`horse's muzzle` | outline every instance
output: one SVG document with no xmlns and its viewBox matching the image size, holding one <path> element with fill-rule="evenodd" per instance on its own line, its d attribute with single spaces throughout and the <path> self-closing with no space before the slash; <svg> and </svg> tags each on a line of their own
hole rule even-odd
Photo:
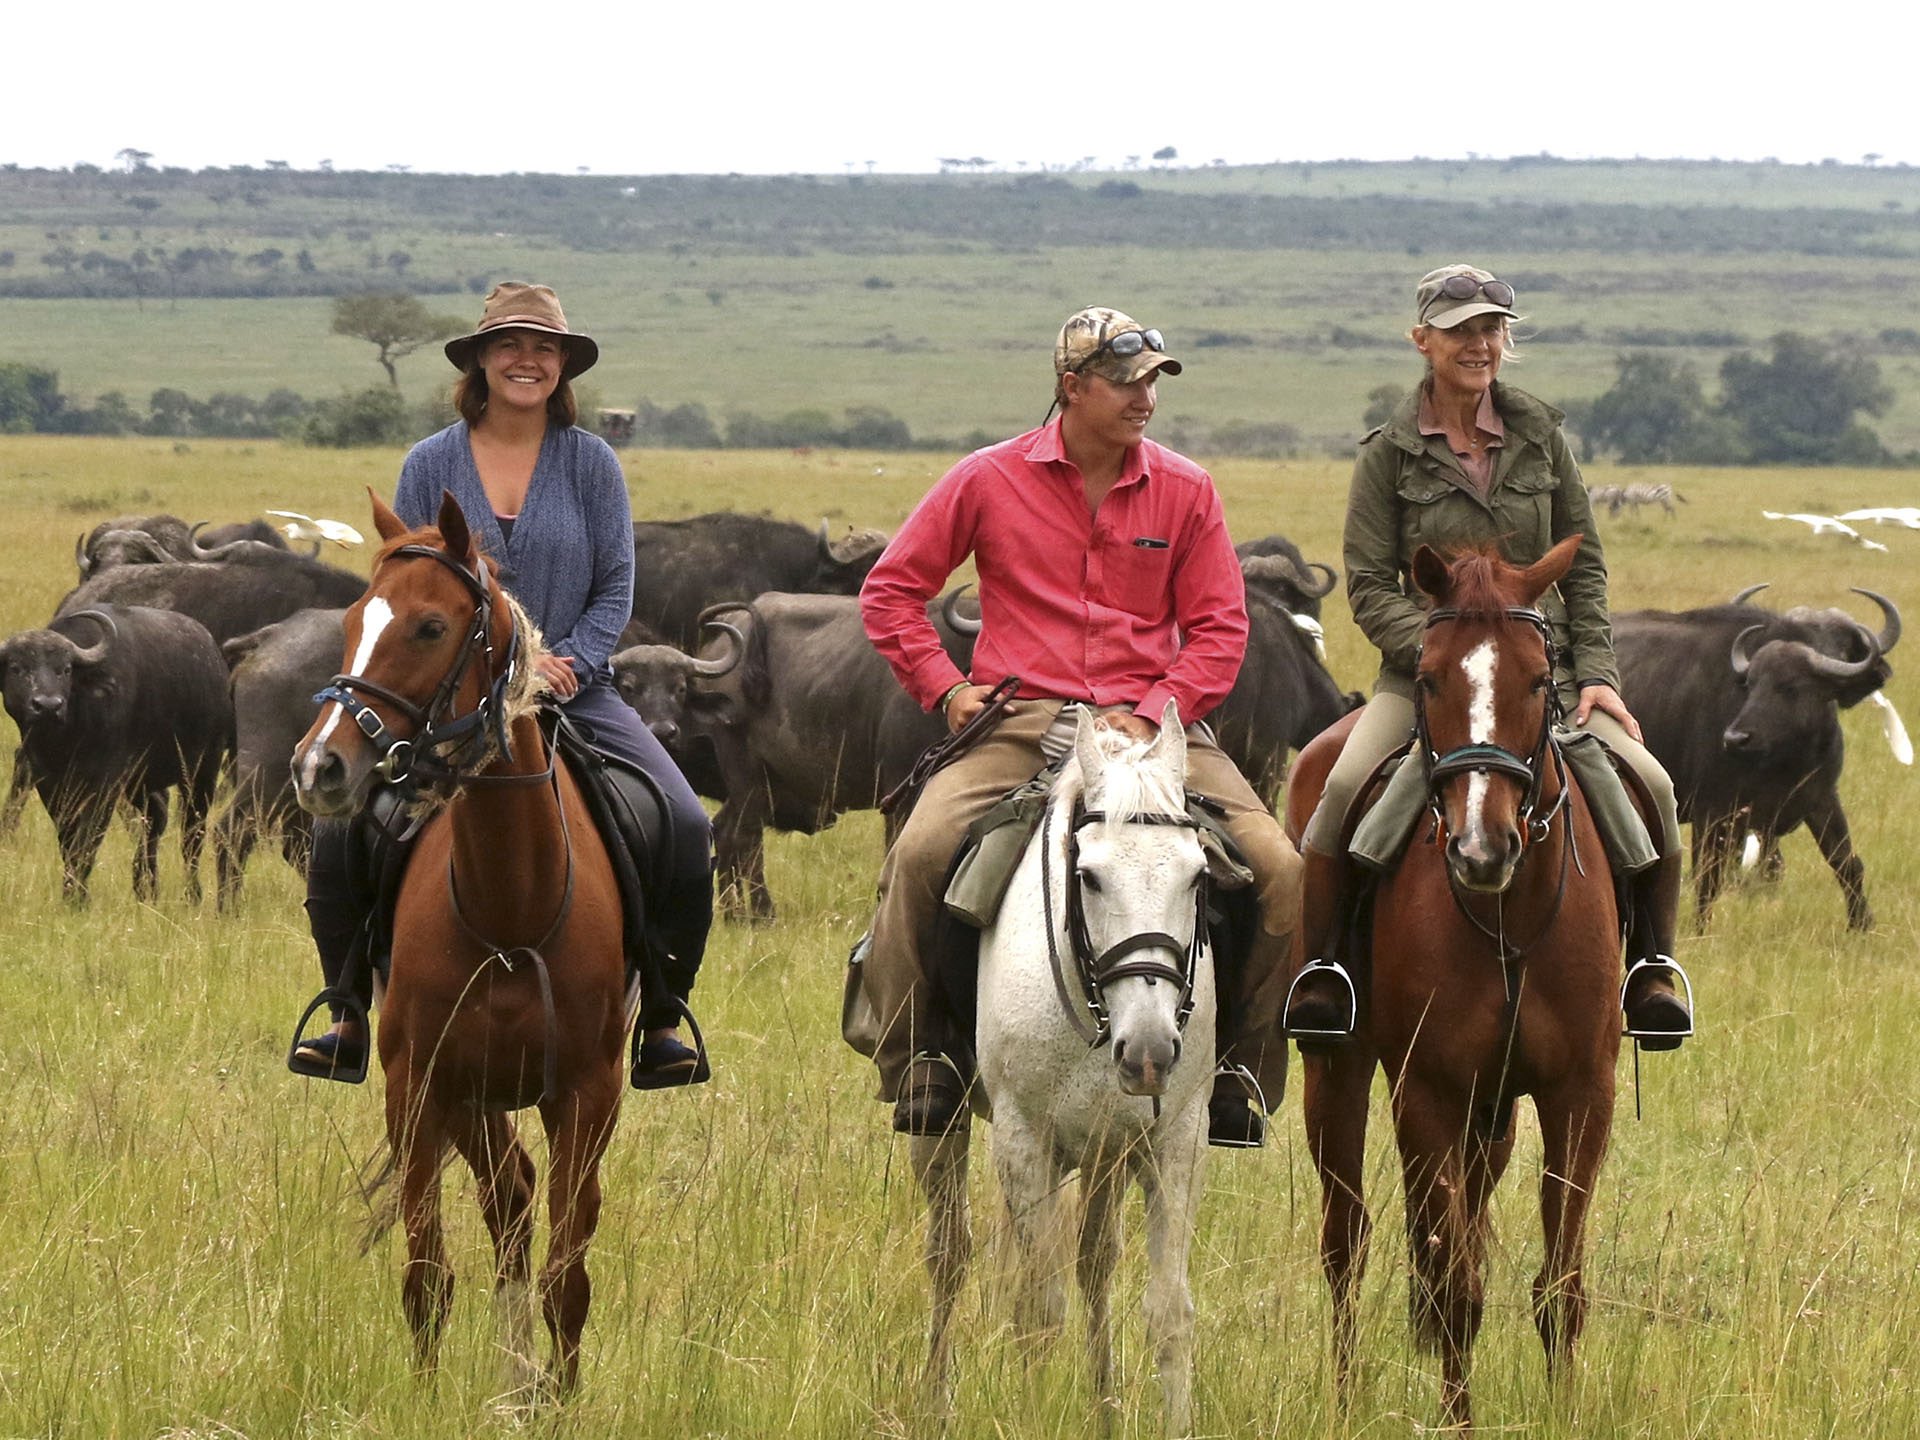
<svg viewBox="0 0 1920 1440">
<path fill-rule="evenodd" d="M 1477 831 L 1449 836 L 1446 846 L 1447 863 L 1455 884 L 1462 890 L 1480 893 L 1501 893 L 1510 885 L 1521 851 L 1520 834 L 1514 827 L 1501 827 L 1493 831 Z"/>
<path fill-rule="evenodd" d="M 366 766 L 351 764 L 335 750 L 323 742 L 307 743 L 296 751 L 290 762 L 296 798 L 303 809 L 320 818 L 348 815 L 358 810 L 365 799 L 370 773 Z"/>
<path fill-rule="evenodd" d="M 1154 1097 L 1164 1094 L 1180 1054 L 1180 1039 L 1176 1032 L 1171 1036 L 1151 1039 L 1139 1038 L 1115 1038 L 1112 1047 L 1120 1091 L 1128 1095 Z"/>
</svg>

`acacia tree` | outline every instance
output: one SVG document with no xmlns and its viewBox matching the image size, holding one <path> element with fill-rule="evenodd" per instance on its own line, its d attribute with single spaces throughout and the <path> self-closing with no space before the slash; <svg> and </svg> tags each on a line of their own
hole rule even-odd
<svg viewBox="0 0 1920 1440">
<path fill-rule="evenodd" d="M 402 293 L 366 292 L 335 297 L 331 332 L 365 340 L 378 348 L 377 361 L 384 369 L 395 392 L 399 390 L 396 361 L 430 343 L 450 338 L 465 328 L 459 317 L 432 314 L 417 297 Z"/>
<path fill-rule="evenodd" d="M 1874 464 L 1886 458 L 1876 433 L 1855 418 L 1860 412 L 1878 417 L 1894 400 L 1875 361 L 1795 332 L 1781 332 L 1771 338 L 1772 356 L 1766 361 L 1744 352 L 1729 356 L 1721 365 L 1722 410 L 1741 427 L 1752 461 L 1764 463 L 1815 464 Z"/>
</svg>

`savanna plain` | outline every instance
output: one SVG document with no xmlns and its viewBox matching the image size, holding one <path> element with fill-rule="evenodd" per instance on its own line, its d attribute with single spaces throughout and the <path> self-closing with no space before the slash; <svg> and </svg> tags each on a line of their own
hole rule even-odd
<svg viewBox="0 0 1920 1440">
<path fill-rule="evenodd" d="M 777 924 L 718 926 L 695 999 L 716 1056 L 714 1083 L 694 1093 L 630 1097 L 608 1157 L 581 1391 L 567 1406 L 526 1417 L 503 1408 L 488 1305 L 489 1247 L 464 1171 L 450 1176 L 447 1209 L 459 1286 L 439 1377 L 416 1379 L 398 1301 L 399 1237 L 361 1247 L 370 1212 L 355 1178 L 383 1134 L 378 1092 L 294 1079 L 282 1064 L 292 1020 L 316 983 L 295 874 L 265 847 L 231 913 L 187 905 L 170 837 L 156 905 L 131 901 L 125 833 L 111 836 L 87 907 L 61 902 L 51 829 L 36 803 L 0 855 L 0 1437 L 105 1437 L 824 1436 L 921 1434 L 913 1400 L 926 1316 L 921 1199 L 863 1062 L 837 1040 L 841 961 L 867 919 L 881 838 L 873 815 L 769 845 Z M 1837 888 L 1804 833 L 1788 837 L 1784 878 L 1738 884 L 1682 954 L 1698 986 L 1701 1033 L 1678 1054 L 1645 1061 L 1620 1060 L 1622 1103 L 1590 1230 L 1588 1329 L 1570 1378 L 1550 1390 L 1527 1307 L 1538 1261 L 1537 1135 L 1523 1106 L 1519 1152 L 1500 1195 L 1474 1398 L 1487 1431 L 1545 1436 L 1907 1437 L 1920 1432 L 1920 1110 L 1911 1097 L 1920 991 L 1920 829 L 1915 786 L 1865 708 L 1847 716 L 1846 798 L 1879 922 L 1871 934 L 1848 934 Z M 1437 1415 L 1438 1373 L 1408 1338 L 1398 1182 L 1380 1090 L 1368 1176 L 1380 1230 L 1360 1304 L 1363 1375 L 1349 1411 L 1334 1406 L 1313 1173 L 1290 1092 L 1263 1152 L 1215 1154 L 1200 1207 L 1192 1277 L 1198 1313 L 1197 1432 L 1217 1437 L 1417 1433 Z M 260 443 L 5 437 L 0 456 L 8 561 L 0 573 L 0 626 L 39 626 L 71 581 L 74 536 L 106 515 L 159 510 L 218 521 L 280 507 L 365 523 L 365 487 L 390 491 L 399 451 L 322 452 Z M 1705 604 L 1764 579 L 1777 603 L 1846 604 L 1871 623 L 1876 612 L 1846 587 L 1883 590 L 1920 620 L 1920 535 L 1882 531 L 1883 554 L 1763 520 L 1758 512 L 1920 504 L 1920 476 L 1901 470 L 1620 471 L 1598 466 L 1591 481 L 1667 480 L 1688 503 L 1604 522 L 1617 609 Z M 804 520 L 894 526 L 951 455 L 626 451 L 636 515 L 683 515 L 723 505 Z M 1015 1345 L 997 1245 L 987 1244 L 962 1304 L 954 1436 L 1089 1434 L 1094 1415 L 1074 1332 L 1035 1356 Z M 1237 539 L 1285 531 L 1313 558 L 1337 563 L 1345 462 L 1233 460 L 1215 467 Z M 1123 1435 L 1156 1434 L 1159 1401 L 1136 1303 L 1145 1269 L 1137 1223 L 1116 1282 Z M 1330 665 L 1345 688 L 1369 683 L 1366 649 L 1336 593 L 1326 602 Z M 975 1229 L 990 1235 L 997 1205 L 985 1165 L 975 1166 Z M 1891 697 L 1920 720 L 1920 687 L 1899 651 Z"/>
</svg>

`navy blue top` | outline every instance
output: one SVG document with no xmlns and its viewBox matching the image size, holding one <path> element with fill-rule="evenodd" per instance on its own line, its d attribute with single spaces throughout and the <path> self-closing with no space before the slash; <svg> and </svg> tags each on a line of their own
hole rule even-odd
<svg viewBox="0 0 1920 1440">
<path fill-rule="evenodd" d="M 474 464 L 467 422 L 461 421 L 415 444 L 404 462 L 392 508 L 409 527 L 435 524 L 443 491 L 452 491 L 481 547 L 499 564 L 501 580 L 538 626 L 549 651 L 569 658 L 582 682 L 611 676 L 608 660 L 632 612 L 634 557 L 631 511 L 623 474 L 614 451 L 600 438 L 581 428 L 548 425 L 528 491 L 508 534 L 503 534 Z"/>
</svg>

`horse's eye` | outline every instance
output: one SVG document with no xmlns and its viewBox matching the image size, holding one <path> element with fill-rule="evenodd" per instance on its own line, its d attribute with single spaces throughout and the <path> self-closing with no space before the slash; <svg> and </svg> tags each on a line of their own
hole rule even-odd
<svg viewBox="0 0 1920 1440">
<path fill-rule="evenodd" d="M 448 631 L 448 626 L 445 620 L 435 615 L 422 620 L 418 629 L 419 638 L 426 641 L 439 641 Z"/>
<path fill-rule="evenodd" d="M 1097 875 L 1090 871 L 1081 871 L 1080 880 L 1083 887 L 1095 893 L 1100 893 L 1102 888 Z"/>
</svg>

